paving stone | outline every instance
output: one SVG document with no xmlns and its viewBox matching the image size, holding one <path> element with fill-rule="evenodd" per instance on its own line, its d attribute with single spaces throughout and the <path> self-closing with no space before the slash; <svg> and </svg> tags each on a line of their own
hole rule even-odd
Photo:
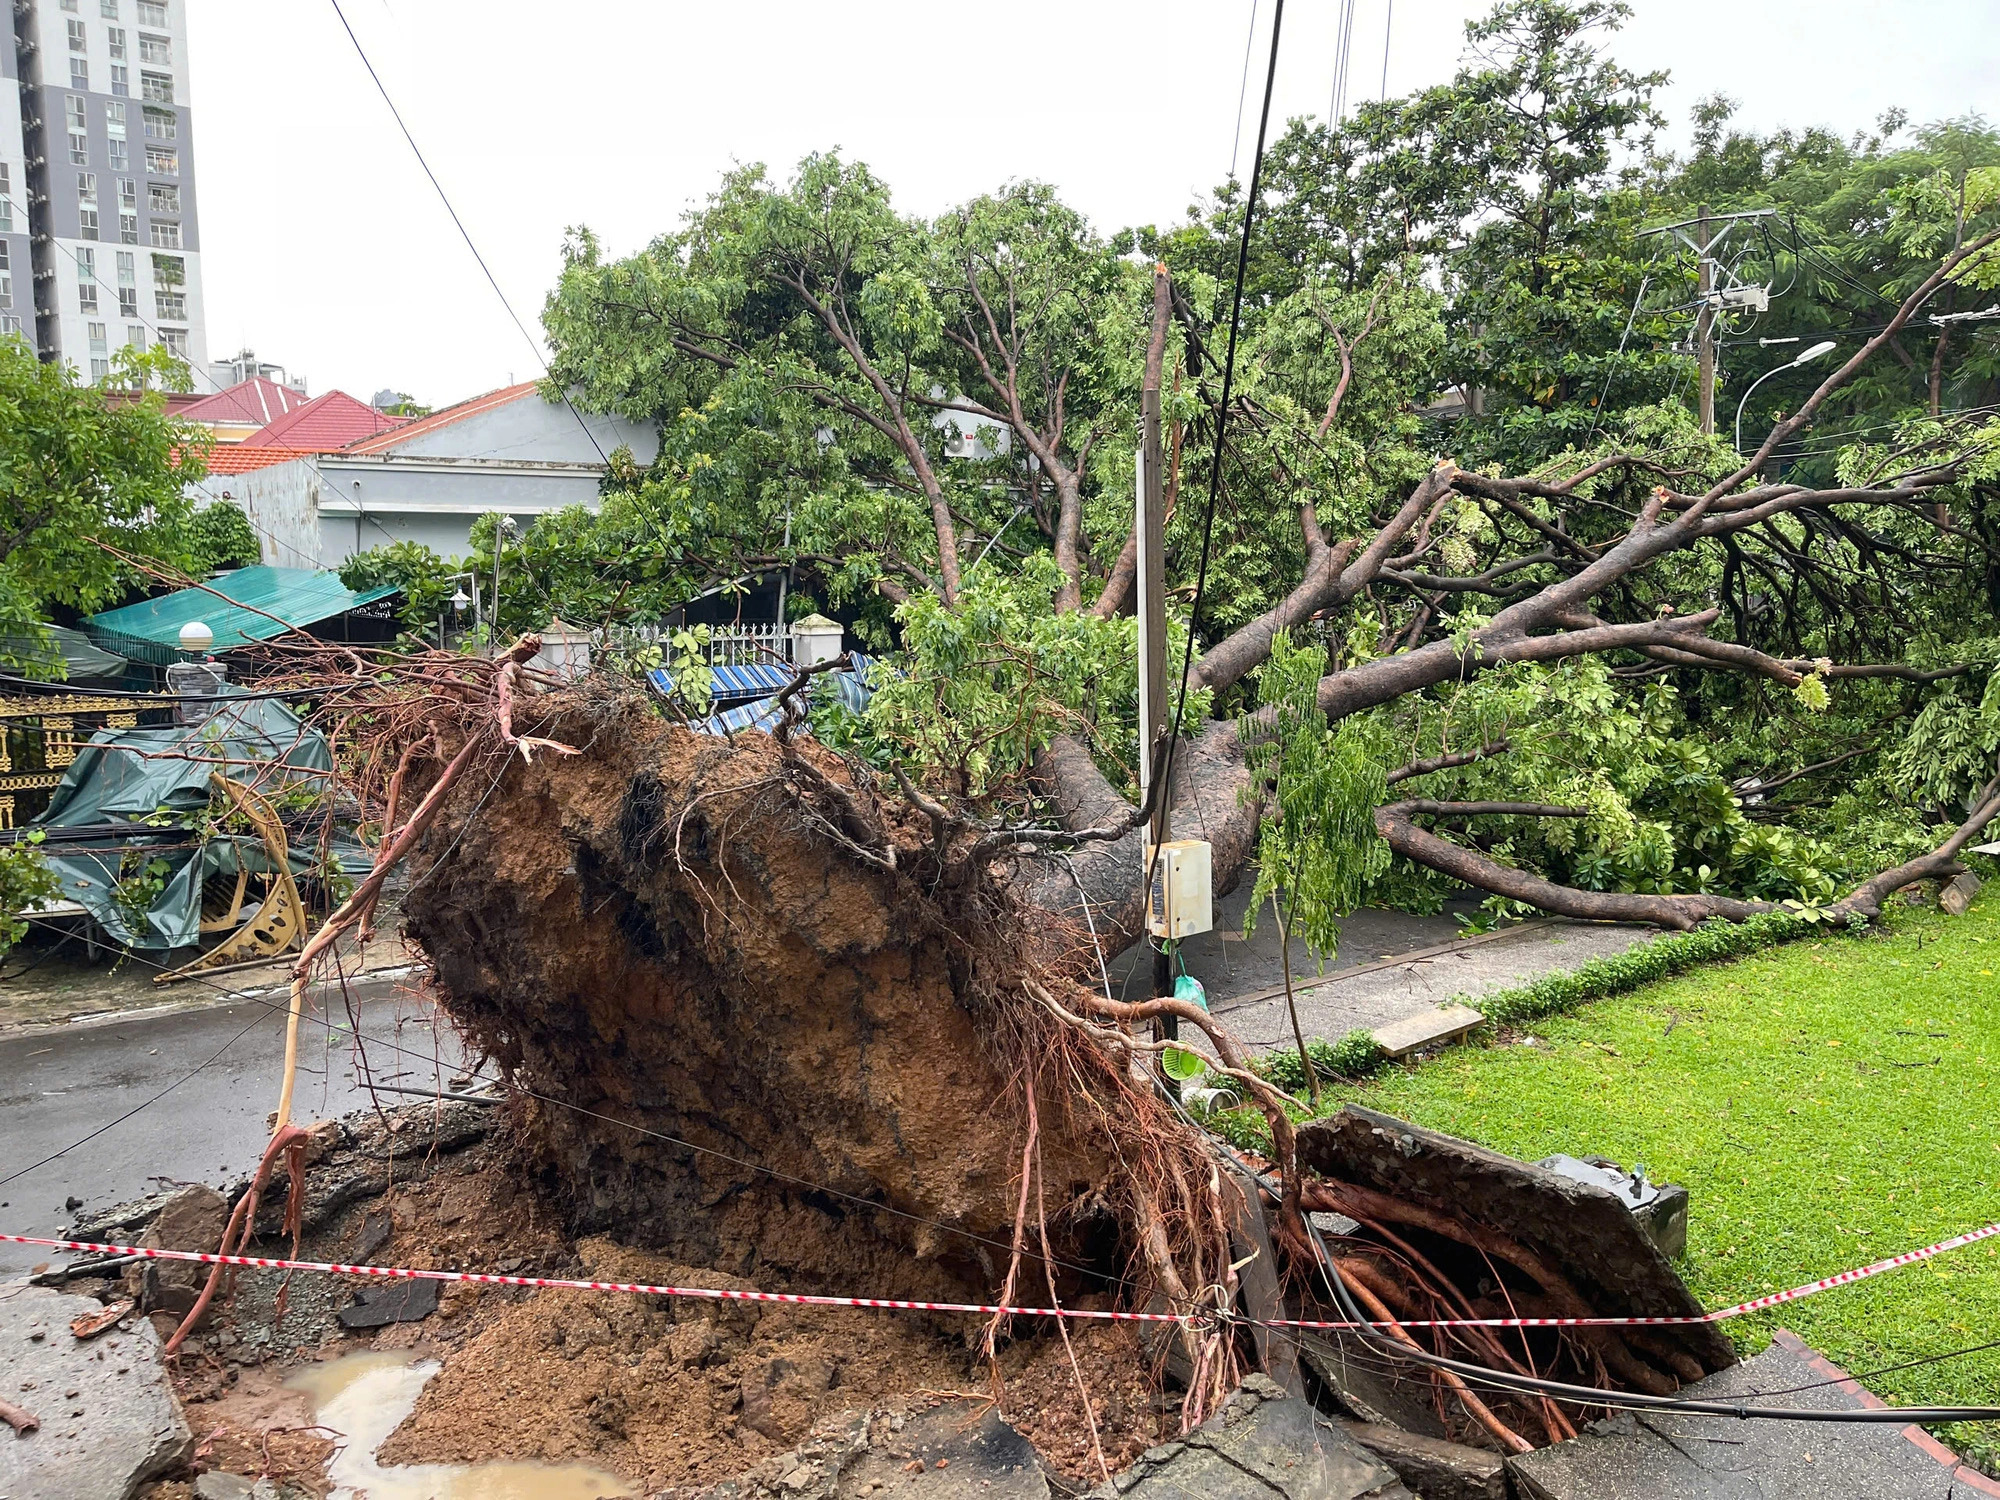
<svg viewBox="0 0 2000 1500">
<path fill-rule="evenodd" d="M 1190 1496 L 1219 1500 L 1416 1500 L 1391 1468 L 1342 1433 L 1336 1425 L 1303 1400 L 1289 1398 L 1267 1377 L 1252 1375 L 1231 1397 L 1220 1412 L 1181 1441 L 1150 1450 L 1110 1483 L 1090 1493 L 1101 1500 L 1186 1500 Z"/>
<path fill-rule="evenodd" d="M 1424 1049 L 1443 1045 L 1464 1036 L 1484 1021 L 1482 1013 L 1463 1005 L 1449 1005 L 1434 1009 L 1421 1011 L 1376 1029 L 1371 1034 L 1378 1045 L 1389 1058 L 1400 1058 Z"/>
<path fill-rule="evenodd" d="M 212 1471 L 199 1475 L 194 1484 L 194 1500 L 251 1500 L 256 1488 L 252 1479 L 219 1471 Z"/>
<path fill-rule="evenodd" d="M 67 1331 L 71 1319 L 103 1310 L 96 1300 L 33 1287 L 21 1287 L 0 1298 L 0 1391 L 42 1419 L 39 1432 L 0 1438 L 0 1495 L 12 1500 L 131 1500 L 141 1485 L 184 1462 L 192 1447 L 192 1437 L 159 1359 L 159 1341 L 151 1325 L 143 1321 L 80 1344 Z"/>
<path fill-rule="evenodd" d="M 1939 906 L 1949 915 L 1956 917 L 1964 914 L 1981 888 L 1981 882 L 1978 876 L 1968 872 L 1960 875 L 1945 886 L 1939 895 Z"/>
<path fill-rule="evenodd" d="M 2000 1494 L 2000 1486 L 1956 1464 L 1955 1456 L 1913 1426 L 1744 1419 L 1657 1413 L 1616 1417 L 1593 1425 L 1575 1440 L 1507 1460 L 1524 1500 L 1761 1500 L 1795 1496 L 1821 1500 L 1938 1500 Z M 1771 1346 L 1753 1359 L 1682 1389 L 1689 1399 L 1729 1400 L 1786 1390 L 1763 1404 L 1846 1410 L 1881 1404 L 1857 1386 L 1821 1383 L 1842 1374 L 1795 1338 L 1781 1332 Z"/>
</svg>

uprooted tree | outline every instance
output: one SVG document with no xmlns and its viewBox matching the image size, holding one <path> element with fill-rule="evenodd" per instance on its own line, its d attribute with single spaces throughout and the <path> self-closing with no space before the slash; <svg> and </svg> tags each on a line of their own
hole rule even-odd
<svg viewBox="0 0 2000 1500">
<path fill-rule="evenodd" d="M 1697 431 L 1670 386 L 1591 411 L 1605 362 L 1534 369 L 1538 318 L 1565 348 L 1618 340 L 1601 307 L 1548 310 L 1604 227 L 1579 206 L 1642 111 L 1630 102 L 1574 115 L 1601 132 L 1530 192 L 1514 178 L 1481 254 L 1442 262 L 1412 216 L 1390 252 L 1259 263 L 1229 410 L 1219 410 L 1224 287 L 1195 253 L 1205 226 L 1154 242 L 1167 264 L 1134 262 L 1040 186 L 1016 185 L 928 222 L 901 215 L 865 168 L 816 156 L 782 187 L 747 169 L 647 252 L 614 263 L 580 233 L 547 314 L 560 381 L 580 402 L 660 423 L 655 459 L 616 455 L 601 517 L 569 515 L 523 551 L 516 607 L 594 620 L 776 567 L 895 660 L 861 714 L 798 683 L 772 736 L 696 735 L 608 681 L 530 702 L 521 663 L 386 662 L 333 693 L 364 813 L 419 864 L 407 908 L 449 1009 L 508 1074 L 536 1157 L 582 1223 L 623 1225 L 721 1262 L 918 1295 L 997 1293 L 1004 1303 L 1098 1295 L 1177 1312 L 1197 1419 L 1246 1358 L 1239 1331 L 1197 1313 L 1233 1303 L 1252 1218 L 1205 1141 L 1158 1096 L 1141 1022 L 1169 1015 L 1206 1031 L 1220 1066 L 1268 1121 L 1283 1269 L 1316 1264 L 1300 1210 L 1334 1206 L 1374 1227 L 1335 1252 L 1379 1318 L 1500 1310 L 1430 1274 L 1380 1200 L 1300 1174 L 1287 1104 L 1205 1012 L 1165 999 L 1124 1006 L 1096 987 L 1092 950 L 1122 947 L 1140 928 L 1131 501 L 1139 392 L 1157 388 L 1168 420 L 1169 582 L 1191 667 L 1170 792 L 1176 829 L 1208 839 L 1225 889 L 1252 859 L 1317 946 L 1364 900 L 1430 908 L 1467 886 L 1508 904 L 1681 927 L 1773 909 L 1867 917 L 1900 885 L 1944 875 L 2000 809 L 2000 504 L 1992 422 L 1930 410 L 1930 382 L 1913 374 L 1907 409 L 1828 455 L 1800 448 L 1949 293 L 1963 299 L 1996 283 L 1990 203 L 1896 295 L 1893 315 L 1744 453 Z M 1630 93 L 1576 50 L 1581 22 L 1608 9 L 1515 2 L 1487 41 L 1524 49 L 1462 91 L 1502 111 L 1507 88 Z M 1661 1389 L 1702 1373 L 1702 1350 L 1607 1332 L 1558 1344 L 1480 1347 L 1479 1357 Z M 1510 1289 L 1571 1315 L 1589 1301 L 1526 1248 L 1459 1226 L 1460 1248 L 1513 1265 Z M 1481 336 L 1515 351 L 1458 428 L 1428 409 Z M 1462 1411 L 1503 1445 L 1571 1426 L 1553 1402 L 1493 1409 L 1460 1389 Z M 1528 172 L 1550 143 L 1520 140 L 1517 159 L 1442 178 Z M 1685 373 L 1685 357 L 1650 348 L 1641 374 Z M 1440 98 L 1414 128 L 1443 138 Z"/>
</svg>

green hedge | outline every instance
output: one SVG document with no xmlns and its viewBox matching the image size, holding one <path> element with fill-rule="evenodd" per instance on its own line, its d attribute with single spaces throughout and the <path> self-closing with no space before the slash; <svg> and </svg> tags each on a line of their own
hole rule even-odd
<svg viewBox="0 0 2000 1500">
<path fill-rule="evenodd" d="M 1734 959 L 1807 936 L 1859 932 L 1867 929 L 1815 922 L 1781 911 L 1737 923 L 1711 921 L 1687 933 L 1660 937 L 1615 955 L 1593 959 L 1571 971 L 1553 973 L 1526 986 L 1477 997 L 1457 995 L 1452 1002 L 1472 1005 L 1484 1014 L 1486 1027 L 1522 1025 L 1712 963 Z M 1307 1053 L 1324 1081 L 1352 1081 L 1377 1071 L 1387 1060 L 1367 1030 L 1354 1030 L 1332 1045 L 1319 1039 L 1307 1042 Z M 1262 1075 L 1294 1094 L 1306 1091 L 1307 1079 L 1296 1049 L 1264 1054 L 1256 1064 Z"/>
</svg>

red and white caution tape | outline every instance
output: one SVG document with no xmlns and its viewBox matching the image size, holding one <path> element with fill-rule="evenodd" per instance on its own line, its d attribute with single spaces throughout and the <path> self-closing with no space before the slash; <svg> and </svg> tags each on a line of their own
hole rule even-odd
<svg viewBox="0 0 2000 1500">
<path fill-rule="evenodd" d="M 184 1251 L 0 1233 L 0 1242 L 45 1247 L 65 1251 L 239 1267 L 365 1277 L 658 1296 L 671 1298 L 995 1316 L 1048 1317 L 1128 1322 L 1183 1323 L 1193 1319 L 1175 1313 L 1032 1307 L 801 1294 L 393 1267 L 382 1267 Z M 1699 1315 L 1401 1320 L 1401 1327 L 1484 1327 L 1671 1326 L 1716 1323 L 1857 1282 L 2000 1234 L 1999 1222 L 1930 1245 L 1790 1289 Z M 1269 1321 L 1265 1326 L 1322 1330 L 1390 1326 L 1384 1323 L 1282 1319 Z"/>
</svg>

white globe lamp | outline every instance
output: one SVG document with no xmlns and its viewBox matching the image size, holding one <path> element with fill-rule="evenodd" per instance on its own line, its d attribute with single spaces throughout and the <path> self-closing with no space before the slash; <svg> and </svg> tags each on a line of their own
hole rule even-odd
<svg viewBox="0 0 2000 1500">
<path fill-rule="evenodd" d="M 190 654 L 203 655 L 210 651 L 214 643 L 214 633 L 206 623 L 197 620 L 186 623 L 179 631 L 179 645 L 181 650 Z"/>
</svg>

